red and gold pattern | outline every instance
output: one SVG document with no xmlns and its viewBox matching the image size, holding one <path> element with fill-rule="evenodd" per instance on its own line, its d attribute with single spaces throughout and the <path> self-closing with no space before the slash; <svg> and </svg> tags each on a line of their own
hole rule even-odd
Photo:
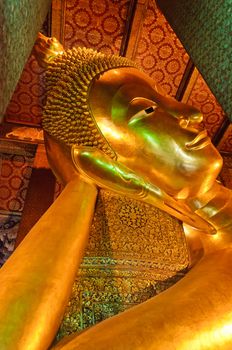
<svg viewBox="0 0 232 350">
<path fill-rule="evenodd" d="M 90 47 L 108 54 L 119 54 L 122 39 L 125 27 L 127 11 L 128 10 L 129 0 L 125 0 L 118 2 L 107 0 L 98 1 L 94 0 L 83 1 L 75 0 L 66 1 L 64 42 L 65 48 L 70 48 L 74 46 L 81 46 Z M 31 55 L 25 67 L 13 96 L 7 109 L 5 119 L 6 121 L 29 125 L 40 125 L 41 121 L 43 107 L 45 100 L 45 89 L 43 80 L 44 76 L 44 72 L 38 65 L 34 57 Z"/>
<path fill-rule="evenodd" d="M 221 107 L 218 103 L 216 99 L 208 87 L 206 83 L 200 74 L 199 75 L 193 88 L 188 101 L 186 103 L 191 104 L 197 108 L 201 111 L 204 117 L 203 123 L 208 132 L 209 136 L 212 137 L 216 133 L 222 122 L 224 118 L 224 113 Z"/>
<path fill-rule="evenodd" d="M 45 100 L 45 89 L 43 80 L 44 76 L 44 72 L 42 68 L 39 67 L 37 62 L 35 58 L 31 56 L 28 61 L 24 69 L 15 91 L 7 109 L 5 119 L 8 122 L 13 122 L 28 125 L 40 125 L 42 115 L 42 111 Z"/>
<path fill-rule="evenodd" d="M 10 255 L 13 252 L 17 235 L 20 221 L 21 217 L 20 215 L 7 213 L 0 213 L 0 265 L 1 267 Z"/>
<path fill-rule="evenodd" d="M 223 185 L 231 189 L 232 189 L 232 158 L 231 154 L 222 154 L 223 156 L 223 166 L 222 170 L 220 174 L 220 180 L 222 181 Z"/>
<path fill-rule="evenodd" d="M 29 144 L 26 145 L 21 143 L 9 141 L 1 141 L 0 154 L 0 266 L 5 262 L 14 249 L 15 242 L 17 235 L 28 187 L 30 179 L 36 145 Z"/>
<path fill-rule="evenodd" d="M 65 24 L 64 43 L 65 49 L 77 46 L 93 48 L 106 54 L 118 54 L 120 49 L 122 39 L 125 28 L 127 11 L 128 12 L 129 0 L 114 1 L 110 0 L 71 0 L 66 1 Z"/>
<path fill-rule="evenodd" d="M 155 1 L 150 0 L 148 7 L 147 12 L 137 50 L 136 61 L 146 73 L 150 75 L 164 90 L 168 94 L 174 97 L 176 93 L 188 60 L 188 55 L 173 31 L 165 19 L 156 6 Z"/>
<path fill-rule="evenodd" d="M 15 212 L 20 213 L 22 212 L 27 190 L 28 185 L 30 178 L 32 166 L 33 158 L 20 154 L 1 154 L 1 169 L 0 200 L 0 211 Z"/>
<path fill-rule="evenodd" d="M 183 277 L 185 268 L 187 268 L 189 260 L 186 242 L 180 222 L 158 209 L 129 198 L 104 190 L 100 190 L 96 204 L 95 213 L 91 227 L 89 240 L 81 268 L 78 270 L 71 297 L 58 335 L 58 339 L 68 334 L 85 329 L 113 315 L 123 311 L 148 299 L 169 287 Z"/>
<path fill-rule="evenodd" d="M 231 152 L 232 150 L 232 125 L 231 123 L 228 129 L 225 133 L 220 143 L 218 148 L 219 148 L 220 151 Z"/>
</svg>

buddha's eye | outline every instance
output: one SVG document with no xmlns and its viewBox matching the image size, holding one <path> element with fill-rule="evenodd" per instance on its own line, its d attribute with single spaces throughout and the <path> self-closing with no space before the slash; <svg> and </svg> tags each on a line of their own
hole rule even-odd
<svg viewBox="0 0 232 350">
<path fill-rule="evenodd" d="M 146 107 L 145 111 L 148 115 L 149 114 L 153 112 L 154 112 L 155 108 L 152 106 L 147 108 Z"/>
<path fill-rule="evenodd" d="M 155 111 L 157 107 L 155 104 L 154 106 L 150 106 L 145 109 L 142 110 L 135 114 L 135 115 L 131 117 L 128 123 L 128 125 L 132 125 L 136 122 L 142 119 Z"/>
</svg>

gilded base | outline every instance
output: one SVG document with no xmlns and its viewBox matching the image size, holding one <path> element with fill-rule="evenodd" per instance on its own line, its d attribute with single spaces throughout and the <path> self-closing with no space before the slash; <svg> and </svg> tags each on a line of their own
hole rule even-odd
<svg viewBox="0 0 232 350">
<path fill-rule="evenodd" d="M 81 331 L 107 318 L 145 301 L 158 294 L 178 281 L 184 274 L 189 262 L 188 250 L 181 223 L 164 212 L 148 205 L 104 190 L 100 190 L 96 206 L 96 210 L 91 229 L 89 243 L 87 247 L 84 260 L 77 274 L 69 304 L 58 335 L 58 340 L 66 335 Z"/>
</svg>

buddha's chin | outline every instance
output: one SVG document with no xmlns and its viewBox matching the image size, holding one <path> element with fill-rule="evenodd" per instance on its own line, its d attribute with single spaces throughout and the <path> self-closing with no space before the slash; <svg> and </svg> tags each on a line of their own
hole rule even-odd
<svg viewBox="0 0 232 350">
<path fill-rule="evenodd" d="M 185 200 L 191 198 L 196 198 L 209 191 L 213 186 L 215 182 L 215 178 L 210 178 L 199 186 L 199 182 L 198 184 L 195 184 L 193 183 L 187 186 L 182 188 L 181 190 L 176 192 L 173 196 L 176 199 L 181 200 Z"/>
<path fill-rule="evenodd" d="M 190 198 L 194 198 L 198 197 L 207 192 L 213 187 L 221 169 L 221 158 L 217 161 L 213 162 L 209 162 L 210 166 L 210 169 L 206 168 L 203 168 L 194 173 L 190 176 L 186 177 L 185 176 L 181 177 L 176 176 L 176 182 L 179 188 L 173 188 L 173 198 L 184 200 Z"/>
</svg>

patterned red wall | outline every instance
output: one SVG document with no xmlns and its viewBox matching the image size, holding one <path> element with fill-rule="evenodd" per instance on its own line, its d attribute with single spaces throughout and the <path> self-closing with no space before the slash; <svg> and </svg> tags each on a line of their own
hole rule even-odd
<svg viewBox="0 0 232 350">
<path fill-rule="evenodd" d="M 45 101 L 45 91 L 43 77 L 44 79 L 44 70 L 38 66 L 37 62 L 33 56 L 31 56 L 28 61 L 23 71 L 14 93 L 6 111 L 6 121 L 11 122 L 19 123 L 27 125 L 40 125 L 42 115 L 42 111 L 43 105 Z"/>
<path fill-rule="evenodd" d="M 188 60 L 188 55 L 173 31 L 161 13 L 156 6 L 155 1 L 150 0 L 149 3 L 137 51 L 136 60 L 143 70 L 153 78 L 164 90 L 168 94 L 174 97 L 176 93 Z"/>
<path fill-rule="evenodd" d="M 120 48 L 123 35 L 125 29 L 126 19 L 129 4 L 129 0 L 122 0 L 118 1 L 112 0 L 70 0 L 66 2 L 65 23 L 64 44 L 65 48 L 71 48 L 75 46 L 90 47 L 108 54 L 119 53 Z"/>
<path fill-rule="evenodd" d="M 232 150 L 232 125 L 231 123 L 227 131 L 224 135 L 224 138 L 223 136 L 221 143 L 220 141 L 219 149 L 220 151 L 231 152 Z M 232 180 L 231 181 L 232 183 Z"/>
<path fill-rule="evenodd" d="M 228 154 L 224 153 L 223 156 L 223 165 L 222 170 L 219 177 L 223 185 L 231 189 L 232 189 L 232 158 L 231 154 Z"/>
<path fill-rule="evenodd" d="M 189 97 L 188 103 L 193 105 L 199 109 L 202 113 L 204 117 L 203 123 L 208 132 L 209 136 L 213 136 L 220 126 L 224 118 L 224 113 L 221 107 L 218 103 L 216 99 L 208 87 L 200 73 Z"/>
<path fill-rule="evenodd" d="M 0 266 L 5 262 L 13 250 L 23 209 L 31 174 L 35 151 L 35 145 L 26 145 L 21 143 L 2 141 L 0 148 Z"/>
<path fill-rule="evenodd" d="M 96 1 L 98 0 L 68 0 L 66 4 L 64 30 L 64 44 L 65 48 L 71 48 L 75 46 L 84 46 L 94 48 L 107 54 L 119 53 L 120 48 L 125 26 L 129 0 L 114 1 L 106 0 Z M 28 125 L 40 125 L 41 121 L 43 105 L 45 101 L 44 72 L 38 65 L 34 57 L 32 55 L 26 65 L 20 79 L 6 112 L 5 121 L 12 122 Z"/>
<path fill-rule="evenodd" d="M 27 125 L 40 126 L 42 114 L 43 107 L 45 100 L 44 74 L 44 70 L 40 68 L 33 55 L 30 55 L 22 73 L 19 81 L 9 104 L 5 114 L 5 121 L 10 122 L 17 123 Z M 49 12 L 41 29 L 44 35 L 49 35 L 50 29 L 50 17 Z"/>
<path fill-rule="evenodd" d="M 31 174 L 31 171 L 34 157 L 21 154 L 7 154 L 1 153 L 1 164 L 0 173 L 1 177 L 0 192 L 0 210 L 15 212 L 20 213 L 22 212 L 27 190 L 28 185 Z"/>
</svg>

